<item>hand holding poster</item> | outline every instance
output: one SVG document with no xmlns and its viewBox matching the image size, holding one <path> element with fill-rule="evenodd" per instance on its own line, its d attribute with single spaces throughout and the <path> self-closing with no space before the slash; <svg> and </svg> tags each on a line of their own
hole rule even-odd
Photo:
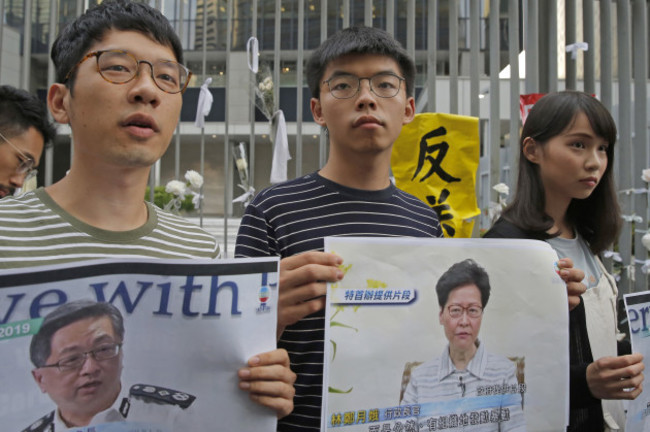
<svg viewBox="0 0 650 432">
<path fill-rule="evenodd" d="M 630 337 L 633 353 L 638 353 L 642 354 L 645 361 L 650 358 L 650 321 L 650 290 L 645 292 L 626 294 L 624 297 L 630 332 Z M 646 370 L 644 374 L 644 378 L 642 386 L 643 390 L 638 397 L 627 405 L 626 432 L 642 432 L 650 430 L 650 373 Z"/>
<path fill-rule="evenodd" d="M 568 321 L 566 286 L 555 271 L 557 256 L 547 243 L 527 240 L 326 238 L 326 250 L 342 256 L 345 275 L 342 281 L 329 287 L 326 317 L 330 324 L 326 329 L 325 380 L 322 430 L 381 432 L 450 430 L 556 432 L 565 429 L 568 422 Z"/>
<path fill-rule="evenodd" d="M 2 430 L 63 431 L 74 425 L 74 432 L 125 431 L 165 432 L 213 430 L 218 422 L 220 430 L 275 431 L 276 413 L 251 401 L 247 392 L 239 389 L 238 370 L 246 365 L 249 358 L 274 349 L 277 303 L 278 259 L 269 258 L 227 261 L 145 260 L 134 262 L 100 260 L 66 267 L 30 268 L 29 273 L 7 272 L 0 275 L 0 362 L 5 366 L 0 374 L 0 416 L 3 420 Z"/>
</svg>

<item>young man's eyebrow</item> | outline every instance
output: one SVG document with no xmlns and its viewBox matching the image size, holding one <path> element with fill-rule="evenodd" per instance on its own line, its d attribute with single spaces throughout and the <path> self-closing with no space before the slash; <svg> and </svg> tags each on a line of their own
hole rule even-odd
<svg viewBox="0 0 650 432">
<path fill-rule="evenodd" d="M 36 166 L 37 162 L 36 159 L 32 153 L 28 151 L 22 150 L 24 155 L 29 159 L 33 160 Z"/>
<path fill-rule="evenodd" d="M 133 56 L 138 60 L 143 60 L 143 57 L 138 55 L 131 50 L 128 49 L 120 46 L 118 47 L 110 47 L 94 51 L 120 51 L 128 53 Z M 178 61 L 175 57 L 175 55 L 169 58 L 165 57 L 160 57 L 153 60 L 154 62 L 158 62 L 173 61 L 178 63 Z"/>
<path fill-rule="evenodd" d="M 359 78 L 357 75 L 352 73 L 341 70 L 336 70 L 326 79 L 329 79 L 341 76 L 352 76 L 358 78 Z M 400 75 L 397 71 L 396 71 L 389 69 L 385 70 L 378 71 L 371 76 L 374 76 L 386 74 L 401 76 Z"/>
<path fill-rule="evenodd" d="M 339 70 L 336 70 L 326 79 L 330 79 L 342 76 L 356 76 L 354 74 Z"/>
</svg>

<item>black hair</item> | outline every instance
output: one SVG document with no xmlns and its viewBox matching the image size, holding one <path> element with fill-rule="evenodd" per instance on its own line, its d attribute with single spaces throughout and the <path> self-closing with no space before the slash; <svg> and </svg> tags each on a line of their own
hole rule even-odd
<svg viewBox="0 0 650 432">
<path fill-rule="evenodd" d="M 440 308 L 444 308 L 448 300 L 450 293 L 456 288 L 472 284 L 476 285 L 481 295 L 481 301 L 483 309 L 487 305 L 490 294 L 490 286 L 488 274 L 483 267 L 471 259 L 467 259 L 454 264 L 440 276 L 436 285 L 436 291 Z"/>
<path fill-rule="evenodd" d="M 35 367 L 41 367 L 45 365 L 47 360 L 51 354 L 51 340 L 54 334 L 62 328 L 75 322 L 88 318 L 92 318 L 109 317 L 111 321 L 115 335 L 118 337 L 120 342 L 123 341 L 125 331 L 122 314 L 116 307 L 109 303 L 101 302 L 97 302 L 90 300 L 79 300 L 64 304 L 47 315 L 44 319 L 39 330 L 33 337 L 30 344 L 30 358 Z"/>
<path fill-rule="evenodd" d="M 42 136 L 45 144 L 52 141 L 56 135 L 56 127 L 49 121 L 47 109 L 45 103 L 36 96 L 24 90 L 15 88 L 8 85 L 2 85 L 0 88 L 0 132 L 7 138 L 20 135 L 33 126 Z"/>
<path fill-rule="evenodd" d="M 554 221 L 545 211 L 545 194 L 538 165 L 528 160 L 523 154 L 524 142 L 528 137 L 534 139 L 537 144 L 542 145 L 572 126 L 580 112 L 585 114 L 595 134 L 603 139 L 609 144 L 606 151 L 608 163 L 602 178 L 590 196 L 584 199 L 574 199 L 570 202 L 566 216 L 567 222 L 571 224 L 585 240 L 594 254 L 599 254 L 612 244 L 617 238 L 621 225 L 620 209 L 617 198 L 613 176 L 614 156 L 614 146 L 616 142 L 617 130 L 612 116 L 602 103 L 587 93 L 576 91 L 564 91 L 545 95 L 531 109 L 524 124 L 520 138 L 519 171 L 516 193 L 510 206 L 503 210 L 503 218 L 531 235 L 531 237 L 543 240 L 554 237 L 561 233 L 546 233 L 552 228 Z"/>
<path fill-rule="evenodd" d="M 308 84 L 313 98 L 320 98 L 320 88 L 325 70 L 332 61 L 349 54 L 372 54 L 390 57 L 396 61 L 405 80 L 407 97 L 414 96 L 415 65 L 413 60 L 396 39 L 385 31 L 377 28 L 360 26 L 358 27 L 349 27 L 334 34 L 322 43 L 312 54 L 307 62 L 306 73 Z"/>
<path fill-rule="evenodd" d="M 181 42 L 168 20 L 158 10 L 147 5 L 129 0 L 107 0 L 89 9 L 73 22 L 62 29 L 52 47 L 51 57 L 56 69 L 56 82 L 64 83 L 66 76 L 84 56 L 93 43 L 100 42 L 109 30 L 132 31 L 144 34 L 159 43 L 172 49 L 179 63 L 183 63 L 183 54 Z M 72 90 L 75 75 L 74 72 L 65 83 Z"/>
</svg>

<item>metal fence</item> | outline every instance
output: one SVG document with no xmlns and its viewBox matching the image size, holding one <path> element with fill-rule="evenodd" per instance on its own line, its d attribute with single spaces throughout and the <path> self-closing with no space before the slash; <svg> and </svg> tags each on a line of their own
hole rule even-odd
<svg viewBox="0 0 650 432">
<path fill-rule="evenodd" d="M 621 293 L 648 289 L 648 279 L 644 271 L 649 254 L 640 241 L 648 229 L 648 184 L 641 179 L 641 171 L 650 166 L 649 131 L 649 55 L 648 0 L 227 0 L 142 0 L 162 9 L 177 29 L 191 58 L 202 65 L 196 73 L 206 76 L 206 56 L 227 63 L 241 47 L 242 36 L 260 36 L 262 55 L 273 64 L 273 81 L 282 84 L 280 65 L 287 62 L 295 65 L 295 89 L 296 121 L 290 125 L 290 139 L 295 148 L 292 177 L 302 174 L 303 158 L 316 157 L 320 166 L 326 161 L 327 145 L 325 137 L 321 136 L 316 155 L 304 154 L 303 135 L 313 132 L 312 120 L 303 116 L 305 105 L 304 63 L 311 49 L 337 29 L 359 24 L 380 27 L 395 35 L 415 58 L 418 66 L 418 106 L 419 111 L 444 112 L 475 116 L 480 119 L 482 147 L 477 189 L 479 207 L 485 208 L 498 197 L 490 186 L 505 181 L 513 190 L 519 134 L 519 94 L 543 93 L 564 89 L 578 89 L 597 95 L 615 116 L 619 131 L 615 170 L 625 222 L 616 250 L 622 267 L 620 285 Z M 233 138 L 232 129 L 241 130 L 241 119 L 232 115 L 231 85 L 235 77 L 225 74 L 226 93 L 224 132 L 226 144 Z M 62 4 L 76 5 L 77 14 L 98 0 L 25 0 L 25 16 L 37 14 L 36 3 L 49 4 L 53 11 Z M 250 102 L 250 172 L 255 173 L 255 150 L 261 126 L 255 124 L 255 107 Z M 224 163 L 224 208 L 229 210 L 233 191 L 231 163 Z M 42 29 L 35 27 L 39 40 L 51 43 L 54 38 L 43 29 L 56 27 L 56 17 L 52 16 Z M 25 43 L 22 70 L 29 71 L 32 52 L 40 49 Z M 575 58 L 565 48 L 583 42 L 588 45 L 588 50 L 580 50 Z M 25 19 L 24 38 L 31 39 L 31 20 Z M 223 145 L 225 162 L 232 161 L 230 145 Z M 0 0 L 0 9 L 14 7 L 12 0 Z M 525 52 L 525 78 L 519 65 Z M 275 86 L 275 100 L 279 105 L 280 91 Z M 48 81 L 53 80 L 53 71 L 49 66 Z M 505 64 L 509 70 L 508 78 L 503 77 Z M 224 242 L 229 237 L 224 224 Z M 486 218 L 479 222 L 486 229 Z M 0 42 L 3 23 L 0 19 Z"/>
<path fill-rule="evenodd" d="M 358 22 L 363 15 L 363 25 L 379 25 L 395 35 L 397 20 L 390 19 L 379 22 L 373 18 L 373 9 L 380 6 L 390 18 L 396 15 L 395 8 L 400 7 L 400 17 L 407 22 L 399 36 L 408 51 L 419 61 L 426 77 L 417 105 L 422 111 L 465 114 L 481 118 L 482 154 L 477 189 L 480 207 L 485 208 L 497 197 L 491 186 L 501 181 L 514 188 L 519 129 L 519 95 L 525 93 L 544 93 L 564 89 L 578 89 L 596 95 L 613 112 L 619 131 L 615 170 L 625 222 L 614 254 L 608 254 L 608 265 L 620 268 L 621 293 L 649 289 L 645 270 L 648 253 L 640 239 L 648 231 L 648 186 L 641 178 L 642 169 L 650 167 L 648 97 L 648 0 L 547 0 L 450 0 L 362 1 L 344 0 L 336 3 L 343 28 Z M 298 112 L 302 113 L 302 66 L 306 56 L 304 46 L 305 0 L 296 0 L 297 27 L 295 59 L 298 67 L 297 98 Z M 278 65 L 284 56 L 281 37 L 282 7 L 287 1 L 275 0 L 274 64 Z M 321 0 L 320 40 L 328 37 L 328 0 Z M 301 127 L 303 120 L 299 114 L 296 127 L 296 167 L 300 167 L 302 156 Z M 320 161 L 324 163 L 327 142 L 321 138 Z M 510 69 L 509 78 L 500 77 L 505 59 Z M 567 46 L 581 47 L 584 41 L 589 49 L 566 51 Z M 518 67 L 525 51 L 525 75 Z M 280 81 L 279 68 L 274 68 L 275 83 Z M 256 33 L 257 20 L 253 19 L 252 33 Z M 258 10 L 257 0 L 250 5 L 254 11 Z M 485 227 L 486 221 L 484 217 L 480 222 Z"/>
</svg>

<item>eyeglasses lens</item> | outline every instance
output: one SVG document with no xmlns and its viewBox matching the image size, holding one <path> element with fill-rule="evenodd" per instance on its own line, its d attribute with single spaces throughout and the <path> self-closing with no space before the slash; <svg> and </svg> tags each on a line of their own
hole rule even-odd
<svg viewBox="0 0 650 432">
<path fill-rule="evenodd" d="M 112 51 L 104 51 L 98 55 L 97 64 L 98 62 L 99 71 L 103 78 L 110 82 L 118 84 L 127 82 L 134 78 L 138 72 L 138 61 L 130 54 L 126 52 Z M 159 61 L 153 64 L 152 69 L 153 78 L 157 86 L 162 90 L 169 93 L 178 93 L 184 89 L 188 78 L 188 72 L 183 66 L 176 62 L 172 61 Z"/>
</svg>

